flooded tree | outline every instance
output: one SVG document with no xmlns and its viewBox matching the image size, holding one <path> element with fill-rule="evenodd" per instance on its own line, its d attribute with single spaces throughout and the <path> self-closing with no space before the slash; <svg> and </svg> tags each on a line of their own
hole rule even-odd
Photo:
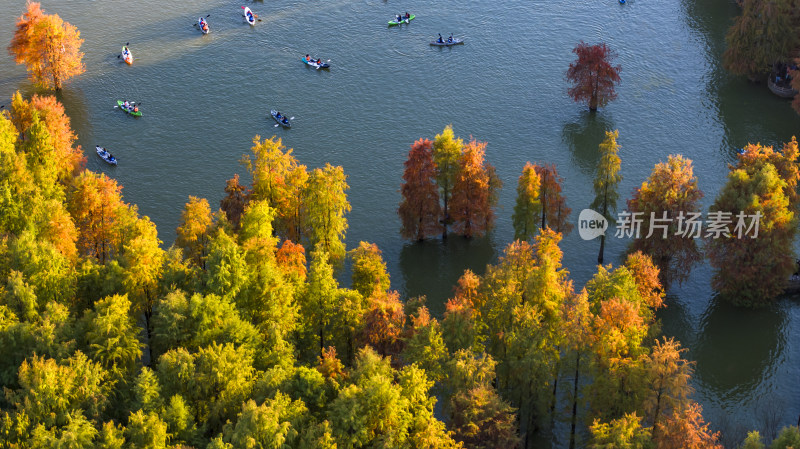
<svg viewBox="0 0 800 449">
<path fill-rule="evenodd" d="M 568 89 L 568 94 L 577 102 L 588 104 L 590 111 L 596 111 L 598 107 L 604 106 L 617 97 L 614 86 L 620 82 L 619 72 L 621 71 L 621 65 L 613 66 L 611 62 L 617 54 L 604 43 L 590 45 L 581 41 L 572 51 L 579 58 L 570 65 L 565 77 L 575 85 Z"/>
<path fill-rule="evenodd" d="M 46 88 L 60 90 L 66 80 L 85 71 L 85 67 L 82 61 L 83 53 L 79 51 L 83 41 L 80 37 L 80 33 L 75 26 L 63 21 L 57 14 L 51 15 L 45 14 L 39 2 L 29 2 L 25 13 L 17 20 L 15 33 L 8 50 L 18 64 L 25 64 L 33 82 Z"/>
</svg>

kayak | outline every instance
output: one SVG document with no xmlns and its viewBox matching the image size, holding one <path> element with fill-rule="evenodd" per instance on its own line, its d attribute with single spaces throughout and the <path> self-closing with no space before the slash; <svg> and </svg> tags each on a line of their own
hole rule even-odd
<svg viewBox="0 0 800 449">
<path fill-rule="evenodd" d="M 242 6 L 243 10 L 243 15 L 245 19 L 251 26 L 255 26 L 255 17 L 251 10 L 247 7 L 246 6 Z"/>
<path fill-rule="evenodd" d="M 412 13 L 408 19 L 404 19 L 399 22 L 396 21 L 396 18 L 388 22 L 389 27 L 390 26 L 399 25 L 403 23 L 407 24 L 416 17 Z"/>
<path fill-rule="evenodd" d="M 430 45 L 437 46 L 451 46 L 465 43 L 462 39 L 453 38 L 452 41 L 444 40 L 446 41 L 442 42 L 434 41 L 430 42 Z"/>
<path fill-rule="evenodd" d="M 98 145 L 96 145 L 96 151 L 99 157 L 100 157 L 106 162 L 111 165 L 117 165 L 117 161 L 115 157 L 104 148 L 103 148 Z"/>
<path fill-rule="evenodd" d="M 278 111 L 274 110 L 271 110 L 270 112 L 273 118 L 279 124 L 283 127 L 286 128 L 291 128 L 291 124 L 289 123 L 284 123 L 277 117 Z"/>
<path fill-rule="evenodd" d="M 201 18 L 198 19 L 198 27 L 201 31 L 204 34 L 208 34 L 210 30 L 208 24 L 205 20 L 205 19 L 201 17 Z M 204 27 L 205 24 L 205 29 Z"/>
<path fill-rule="evenodd" d="M 142 116 L 142 113 L 139 111 L 134 111 L 133 103 L 129 103 L 132 105 L 128 108 L 124 107 L 124 101 L 120 100 L 117 100 L 117 104 L 119 108 L 120 109 L 133 116 L 138 117 Z"/>
<path fill-rule="evenodd" d="M 308 65 L 316 68 L 317 70 L 322 69 L 326 69 L 330 67 L 330 65 L 325 62 L 317 63 L 315 59 L 310 60 L 312 61 L 307 61 L 304 56 L 301 59 L 304 63 Z"/>
<path fill-rule="evenodd" d="M 127 47 L 128 46 L 123 46 L 122 49 L 122 57 L 125 62 L 130 65 L 132 64 L 133 60 L 132 54 L 130 51 Z"/>
</svg>

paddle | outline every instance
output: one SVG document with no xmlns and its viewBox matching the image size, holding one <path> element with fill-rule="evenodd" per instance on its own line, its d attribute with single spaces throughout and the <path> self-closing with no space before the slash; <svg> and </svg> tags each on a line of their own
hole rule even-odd
<svg viewBox="0 0 800 449">
<path fill-rule="evenodd" d="M 194 23 L 193 24 L 194 27 L 198 27 L 200 25 L 196 22 Z M 206 15 L 208 16 L 205 16 L 206 19 L 210 17 L 210 14 Z"/>
<path fill-rule="evenodd" d="M 118 60 L 121 56 L 121 54 L 118 54 L 117 56 Z M 126 43 L 125 45 L 126 47 L 129 46 L 129 43 Z"/>
</svg>

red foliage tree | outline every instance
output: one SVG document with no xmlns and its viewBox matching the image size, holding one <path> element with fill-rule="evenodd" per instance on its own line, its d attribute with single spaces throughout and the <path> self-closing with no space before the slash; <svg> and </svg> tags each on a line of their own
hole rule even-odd
<svg viewBox="0 0 800 449">
<path fill-rule="evenodd" d="M 436 176 L 436 167 L 433 161 L 432 152 L 432 142 L 427 139 L 419 139 L 411 146 L 405 166 L 403 177 L 404 182 L 401 188 L 402 200 L 398 210 L 402 223 L 401 235 L 406 238 L 413 239 L 420 241 L 429 236 L 436 235 L 442 231 L 442 227 L 438 220 L 442 213 L 440 206 L 438 188 L 435 182 Z"/>
<path fill-rule="evenodd" d="M 570 208 L 566 206 L 566 198 L 561 193 L 562 189 L 561 184 L 564 180 L 558 174 L 554 164 L 549 165 L 535 165 L 534 167 L 540 179 L 540 197 L 542 217 L 541 220 L 541 228 L 549 227 L 555 231 L 567 236 L 574 226 L 566 220 L 571 212 Z"/>
<path fill-rule="evenodd" d="M 616 57 L 616 53 L 609 48 L 605 43 L 590 45 L 582 41 L 572 50 L 579 58 L 571 64 L 566 74 L 566 79 L 575 85 L 568 89 L 568 94 L 577 102 L 587 102 L 591 111 L 596 111 L 599 106 L 604 106 L 610 101 L 616 99 L 617 95 L 613 86 L 621 81 L 619 75 L 621 66 L 611 66 L 611 61 Z"/>
<path fill-rule="evenodd" d="M 238 230 L 241 217 L 244 212 L 245 206 L 247 202 L 247 197 L 246 188 L 239 183 L 239 175 L 235 174 L 233 178 L 229 179 L 226 183 L 225 191 L 227 195 L 220 201 L 220 207 L 225 213 L 228 220 L 233 226 L 235 230 Z"/>
</svg>

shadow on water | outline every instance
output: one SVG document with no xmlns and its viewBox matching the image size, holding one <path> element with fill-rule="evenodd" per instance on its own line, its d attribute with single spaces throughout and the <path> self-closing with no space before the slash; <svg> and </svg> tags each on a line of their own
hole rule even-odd
<svg viewBox="0 0 800 449">
<path fill-rule="evenodd" d="M 445 242 L 439 239 L 405 244 L 400 253 L 400 266 L 405 287 L 403 295 L 406 299 L 422 295 L 427 295 L 427 304 L 433 316 L 442 317 L 444 310 L 444 305 L 448 298 L 452 297 L 454 286 L 465 270 L 469 269 L 479 275 L 483 274 L 487 265 L 495 260 L 494 244 L 491 237 L 487 237 L 468 239 L 451 234 Z"/>
<path fill-rule="evenodd" d="M 572 162 L 580 168 L 583 173 L 590 177 L 594 176 L 599 158 L 598 147 L 605 137 L 605 131 L 613 131 L 615 124 L 602 112 L 591 112 L 587 110 L 583 110 L 574 122 L 564 124 L 562 131 L 562 141 L 570 148 L 572 155 Z"/>
<path fill-rule="evenodd" d="M 692 358 L 698 361 L 696 368 L 696 380 L 712 391 L 723 409 L 741 405 L 749 399 L 754 392 L 760 390 L 759 386 L 769 382 L 784 357 L 783 353 L 786 345 L 785 335 L 787 323 L 787 315 L 780 305 L 774 305 L 761 309 L 747 310 L 731 305 L 717 296 L 713 298 L 701 320 L 700 328 Z"/>
</svg>

